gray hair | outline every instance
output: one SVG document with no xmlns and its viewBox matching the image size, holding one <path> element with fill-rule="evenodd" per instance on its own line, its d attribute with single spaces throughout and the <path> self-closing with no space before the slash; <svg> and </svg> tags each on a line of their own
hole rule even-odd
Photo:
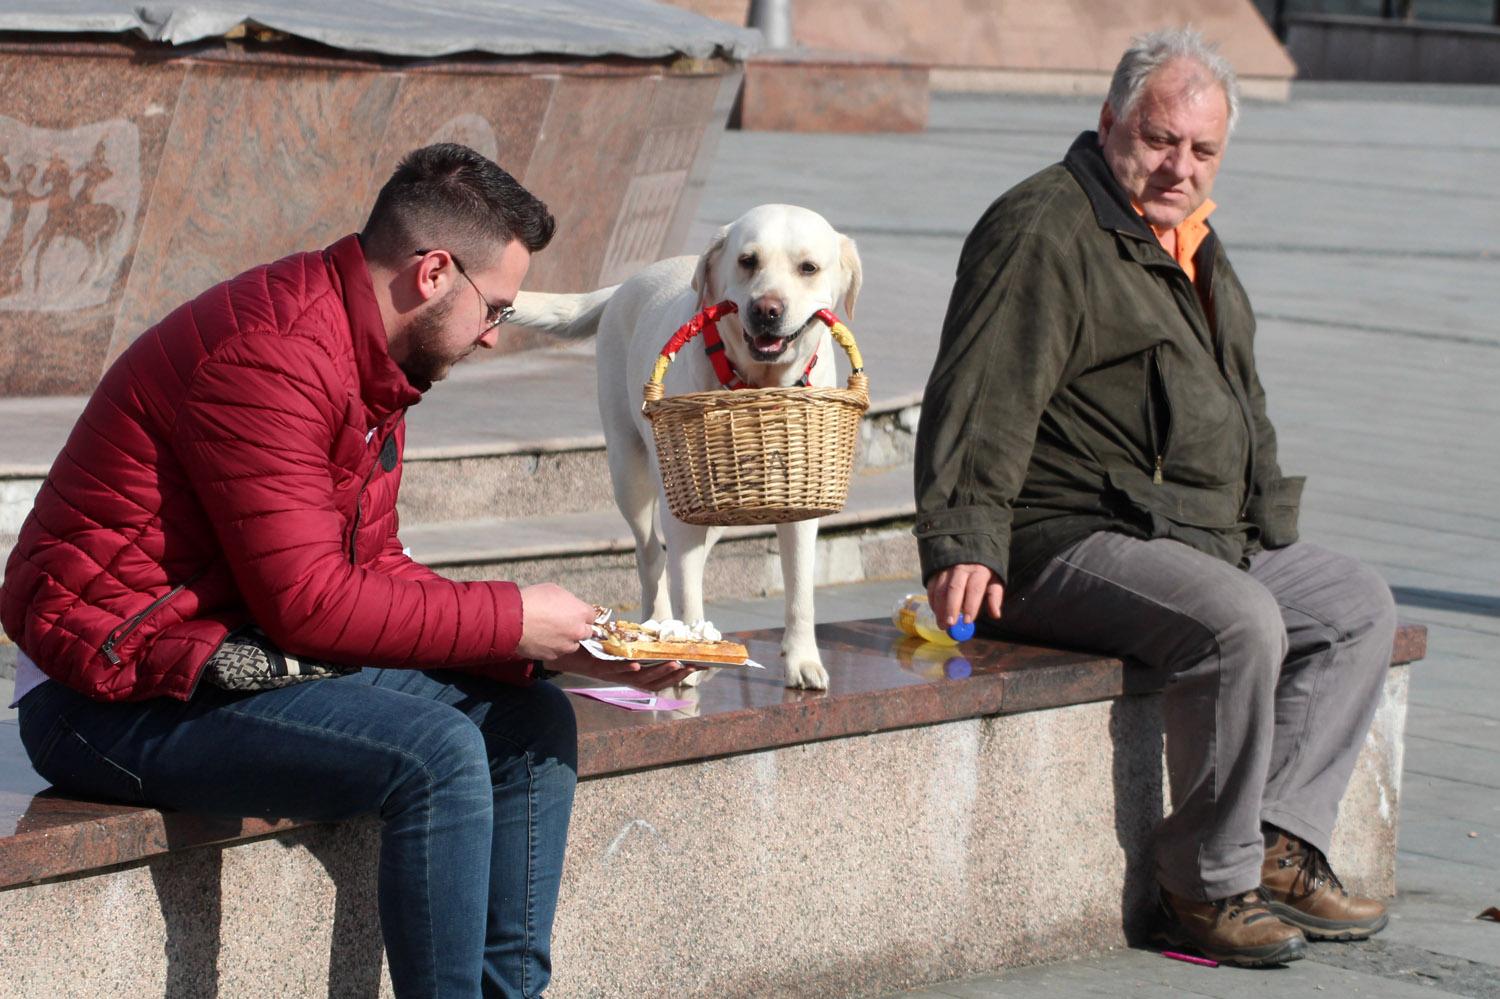
<svg viewBox="0 0 1500 999">
<path fill-rule="evenodd" d="M 1227 132 L 1232 132 L 1239 114 L 1239 87 L 1233 66 L 1196 29 L 1184 27 L 1162 29 L 1134 37 L 1130 46 L 1122 56 L 1113 74 L 1106 100 L 1116 119 L 1124 119 L 1134 106 L 1152 73 L 1166 64 L 1178 59 L 1190 59 L 1202 66 L 1223 91 L 1228 105 Z"/>
</svg>

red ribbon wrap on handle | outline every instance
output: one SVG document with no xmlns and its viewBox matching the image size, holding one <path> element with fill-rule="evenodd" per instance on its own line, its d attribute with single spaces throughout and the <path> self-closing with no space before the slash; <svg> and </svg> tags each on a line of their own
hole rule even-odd
<svg viewBox="0 0 1500 999">
<path fill-rule="evenodd" d="M 701 333 L 706 323 L 716 323 L 722 316 L 738 312 L 734 302 L 726 300 L 714 305 L 708 306 L 677 330 L 662 349 L 661 356 L 668 357 L 674 355 L 690 340 Z"/>
<path fill-rule="evenodd" d="M 717 334 L 717 323 L 720 318 L 738 311 L 734 301 L 726 300 L 705 308 L 677 330 L 663 347 L 653 368 L 650 382 L 660 384 L 672 359 L 691 339 L 702 334 L 707 352 L 717 377 L 723 387 L 730 389 L 750 388 L 732 367 Z M 830 328 L 834 337 L 849 350 L 856 374 L 863 371 L 862 364 L 848 330 L 830 309 L 821 309 L 813 315 Z M 818 356 L 815 351 L 798 382 L 802 386 L 810 386 L 812 371 L 817 362 Z"/>
</svg>

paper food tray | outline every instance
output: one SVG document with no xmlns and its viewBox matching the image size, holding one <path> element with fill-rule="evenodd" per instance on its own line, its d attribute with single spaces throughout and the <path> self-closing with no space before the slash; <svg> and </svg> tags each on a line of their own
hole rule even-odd
<svg viewBox="0 0 1500 999">
<path fill-rule="evenodd" d="M 751 659 L 747 659 L 741 663 L 729 663 L 718 661 L 695 660 L 686 658 L 681 658 L 676 661 L 713 668 L 731 668 L 735 669 L 747 667 L 758 669 L 765 669 L 763 665 Z M 596 658 L 609 661 L 629 661 L 622 657 L 614 656 L 604 652 L 598 640 L 594 639 L 587 639 L 579 643 Z M 674 660 L 638 660 L 644 665 Z"/>
</svg>

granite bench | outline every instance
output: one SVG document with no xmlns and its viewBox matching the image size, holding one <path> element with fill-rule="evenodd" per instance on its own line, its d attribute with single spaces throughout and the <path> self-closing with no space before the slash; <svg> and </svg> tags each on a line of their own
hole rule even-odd
<svg viewBox="0 0 1500 999">
<path fill-rule="evenodd" d="M 833 682 L 827 694 L 785 690 L 778 669 L 718 673 L 680 711 L 638 713 L 575 697 L 580 726 L 580 784 L 555 936 L 554 996 L 859 996 L 1120 945 L 1136 927 L 1150 895 L 1149 839 L 1164 809 L 1158 674 L 1095 655 L 980 639 L 966 644 L 964 670 L 924 659 L 884 620 L 821 625 L 817 632 Z M 45 789 L 26 764 L 12 724 L 0 729 L 0 996 L 269 994 L 387 995 L 374 903 L 375 823 L 332 825 L 213 818 L 73 800 Z M 1407 681 L 1407 665 L 1425 655 L 1425 628 L 1401 627 L 1384 698 L 1342 810 L 1332 857 L 1344 880 L 1360 890 L 1392 895 Z M 758 660 L 778 662 L 778 631 L 741 634 Z"/>
</svg>

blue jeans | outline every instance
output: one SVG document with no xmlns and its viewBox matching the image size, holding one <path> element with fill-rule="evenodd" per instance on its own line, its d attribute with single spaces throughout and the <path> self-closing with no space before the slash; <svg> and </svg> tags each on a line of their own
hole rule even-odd
<svg viewBox="0 0 1500 999">
<path fill-rule="evenodd" d="M 379 913 L 391 976 L 398 996 L 532 997 L 541 993 L 550 977 L 550 938 L 576 779 L 576 726 L 567 695 L 548 682 L 521 689 L 451 672 L 367 669 L 358 673 L 252 694 L 231 693 L 203 684 L 190 701 L 96 702 L 51 681 L 30 692 L 18 707 L 23 742 L 38 774 L 69 794 L 210 814 L 333 821 L 377 813 L 382 821 L 379 867 Z"/>
</svg>

